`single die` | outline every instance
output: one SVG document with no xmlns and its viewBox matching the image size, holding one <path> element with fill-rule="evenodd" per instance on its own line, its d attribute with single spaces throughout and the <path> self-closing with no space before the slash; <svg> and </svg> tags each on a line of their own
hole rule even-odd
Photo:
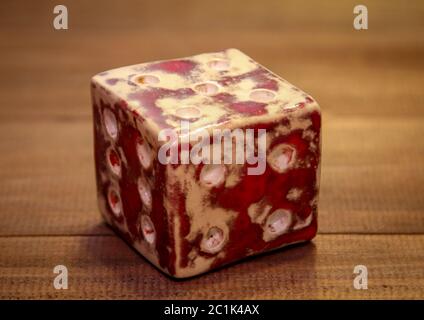
<svg viewBox="0 0 424 320">
<path fill-rule="evenodd" d="M 291 244 L 310 240 L 316 235 L 321 141 L 320 137 L 321 117 L 319 105 L 313 98 L 259 64 L 237 49 L 229 49 L 221 52 L 202 54 L 186 58 L 133 65 L 100 73 L 92 78 L 91 89 L 93 106 L 96 177 L 99 208 L 106 222 L 133 247 L 159 269 L 174 277 L 181 278 L 194 276 L 249 256 L 276 249 Z"/>
</svg>

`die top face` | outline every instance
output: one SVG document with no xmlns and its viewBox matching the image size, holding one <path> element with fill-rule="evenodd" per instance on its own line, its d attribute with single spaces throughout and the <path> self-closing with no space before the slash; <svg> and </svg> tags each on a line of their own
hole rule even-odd
<svg viewBox="0 0 424 320">
<path fill-rule="evenodd" d="M 318 104 L 308 95 L 296 87 L 264 67 L 237 49 L 228 49 L 220 52 L 201 54 L 185 58 L 146 63 L 123 67 L 100 73 L 93 77 L 93 81 L 118 99 L 125 102 L 129 109 L 144 119 L 146 127 L 152 132 L 157 132 L 162 129 L 169 128 L 179 131 L 181 120 L 188 120 L 192 129 L 203 128 L 226 127 L 234 128 L 272 121 L 276 121 L 297 112 L 319 110 Z"/>
</svg>

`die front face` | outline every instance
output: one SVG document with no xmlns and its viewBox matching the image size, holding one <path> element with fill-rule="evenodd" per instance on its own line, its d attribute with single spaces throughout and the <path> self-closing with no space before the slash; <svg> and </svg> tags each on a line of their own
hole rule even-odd
<svg viewBox="0 0 424 320">
<path fill-rule="evenodd" d="M 92 78 L 92 90 L 95 139 L 95 153 L 99 208 L 106 221 L 131 245 L 161 270 L 174 277 L 190 277 L 247 257 L 294 243 L 310 240 L 315 236 L 317 228 L 317 208 L 319 181 L 321 116 L 318 104 L 308 95 L 263 67 L 235 48 L 221 52 L 199 55 L 187 58 L 134 65 L 101 73 Z"/>
</svg>

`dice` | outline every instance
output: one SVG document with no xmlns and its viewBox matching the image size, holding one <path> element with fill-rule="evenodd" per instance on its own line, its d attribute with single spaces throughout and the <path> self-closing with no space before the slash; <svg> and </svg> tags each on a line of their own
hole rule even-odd
<svg viewBox="0 0 424 320">
<path fill-rule="evenodd" d="M 321 143 L 321 115 L 319 105 L 312 97 L 259 64 L 237 49 L 228 49 L 221 52 L 202 54 L 186 58 L 146 63 L 119 68 L 97 74 L 92 78 L 91 87 L 94 127 L 94 142 L 98 207 L 106 222 L 130 245 L 155 266 L 172 277 L 183 278 L 194 276 L 247 257 L 296 243 L 310 240 L 316 235 Z"/>
</svg>

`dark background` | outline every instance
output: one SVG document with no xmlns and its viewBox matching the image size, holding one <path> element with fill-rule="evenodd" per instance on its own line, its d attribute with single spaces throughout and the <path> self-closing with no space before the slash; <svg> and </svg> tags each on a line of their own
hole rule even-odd
<svg viewBox="0 0 424 320">
<path fill-rule="evenodd" d="M 420 1 L 198 1 L 21 1 L 1 0 L 0 6 L 0 298 L 235 298 L 424 298 L 424 50 L 424 3 Z M 319 235 L 312 243 L 278 251 L 191 280 L 175 282 L 161 274 L 112 233 L 102 222 L 96 206 L 89 83 L 91 75 L 111 68 L 154 60 L 181 57 L 209 51 L 218 51 L 229 47 L 236 47 L 312 95 L 321 105 L 323 112 L 323 151 L 321 199 L 319 209 Z M 53 28 L 53 7 L 65 3 L 69 12 L 69 30 L 59 32 Z M 60 291 L 53 289 L 53 266 L 63 264 L 69 268 L 69 290 Z M 356 31 L 353 27 L 353 6 L 366 4 L 369 11 L 369 30 Z M 359 264 L 367 265 L 369 273 L 369 289 L 358 291 L 353 288 L 353 267 Z"/>
</svg>

